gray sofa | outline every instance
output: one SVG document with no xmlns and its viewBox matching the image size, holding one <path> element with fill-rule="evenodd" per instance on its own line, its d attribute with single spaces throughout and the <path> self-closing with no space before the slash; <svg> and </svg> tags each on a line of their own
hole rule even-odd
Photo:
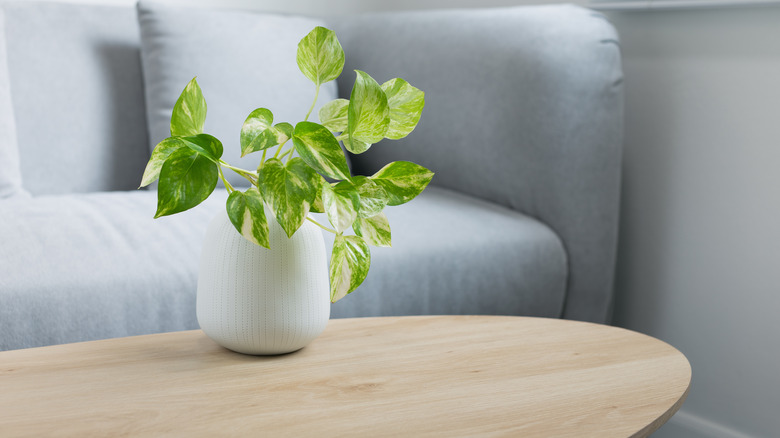
<svg viewBox="0 0 780 438">
<path fill-rule="evenodd" d="M 392 160 L 412 160 L 437 172 L 431 186 L 411 203 L 386 210 L 393 230 L 393 249 L 372 249 L 372 269 L 361 288 L 332 306 L 332 317 L 452 313 L 530 315 L 607 322 L 610 314 L 617 234 L 622 122 L 622 77 L 616 32 L 601 15 L 573 5 L 495 9 L 383 13 L 326 20 L 324 24 L 335 29 L 348 57 L 343 75 L 324 92 L 349 98 L 355 69 L 365 70 L 381 82 L 399 75 L 426 92 L 426 108 L 418 128 L 404 140 L 376 145 L 367 153 L 351 157 L 353 173 L 370 173 Z M 0 9 L 0 300 L 0 350 L 131 335 L 197 328 L 194 303 L 201 241 L 208 222 L 224 204 L 224 190 L 186 213 L 154 220 L 155 190 L 137 190 L 151 147 L 165 136 L 166 110 L 191 77 L 199 75 L 216 131 L 226 129 L 225 150 L 237 150 L 238 129 L 248 111 L 237 103 L 246 97 L 222 90 L 255 75 L 291 82 L 286 85 L 259 83 L 256 106 L 299 108 L 295 76 L 270 72 L 269 62 L 245 57 L 246 68 L 229 68 L 208 56 L 228 56 L 255 19 L 272 26 L 295 17 L 228 11 L 185 10 L 150 4 L 135 8 L 36 2 L 2 2 Z M 194 20 L 203 33 L 192 55 L 183 47 L 166 55 L 165 44 L 182 44 Z M 253 42 L 257 50 L 275 50 L 276 39 Z M 279 46 L 302 37 L 301 33 L 280 37 Z M 204 38 L 210 31 L 221 38 Z"/>
</svg>

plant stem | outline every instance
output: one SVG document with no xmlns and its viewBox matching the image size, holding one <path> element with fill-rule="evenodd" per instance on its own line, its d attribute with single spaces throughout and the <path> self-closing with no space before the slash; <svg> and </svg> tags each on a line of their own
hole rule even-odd
<svg viewBox="0 0 780 438">
<path fill-rule="evenodd" d="M 235 190 L 225 177 L 222 168 L 221 164 L 219 167 L 218 165 L 219 175 L 223 182 L 228 192 L 228 193 L 232 193 Z"/>
<path fill-rule="evenodd" d="M 287 141 L 285 141 L 279 145 L 275 154 L 273 157 L 274 158 L 280 158 L 279 155 Z"/>
<path fill-rule="evenodd" d="M 305 121 L 307 121 L 310 115 L 314 108 L 317 101 L 320 89 L 320 84 L 318 83 L 316 87 L 316 90 L 314 100 L 304 120 Z"/>
<path fill-rule="evenodd" d="M 279 158 L 280 160 L 284 158 L 286 155 L 288 158 L 288 162 L 292 155 L 294 148 L 291 148 L 289 149 L 283 153 L 281 155 Z"/>
<path fill-rule="evenodd" d="M 336 137 L 337 141 L 342 141 L 349 137 L 348 133 L 344 132 L 343 132 L 338 136 Z"/>
<path fill-rule="evenodd" d="M 246 174 L 254 176 L 256 176 L 256 173 L 252 171 L 247 170 L 235 167 L 220 159 L 219 164 L 240 174 Z"/>
<path fill-rule="evenodd" d="M 223 166 L 232 170 L 241 176 L 245 178 L 251 182 L 249 183 L 255 184 L 257 179 L 257 173 L 243 169 L 232 166 L 220 159 L 219 161 L 220 167 L 220 173 L 222 173 L 221 167 Z M 223 178 L 224 180 L 224 175 Z"/>
<path fill-rule="evenodd" d="M 307 216 L 307 218 L 306 219 L 311 222 L 318 226 L 324 230 L 332 233 L 338 235 L 339 233 L 334 230 L 324 226 L 316 221 Z"/>
</svg>

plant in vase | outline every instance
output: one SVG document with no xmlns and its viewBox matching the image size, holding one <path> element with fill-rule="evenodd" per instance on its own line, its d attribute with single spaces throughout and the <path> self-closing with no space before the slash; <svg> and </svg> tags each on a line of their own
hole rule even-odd
<svg viewBox="0 0 780 438">
<path fill-rule="evenodd" d="M 218 181 L 222 180 L 229 194 L 226 205 L 227 217 L 235 230 L 252 244 L 254 256 L 266 260 L 275 249 L 271 243 L 275 225 L 267 215 L 272 215 L 288 239 L 292 240 L 298 229 L 313 224 L 335 235 L 329 269 L 330 302 L 335 302 L 355 290 L 364 281 L 370 266 L 370 246 L 391 246 L 390 224 L 382 209 L 408 202 L 422 192 L 434 175 L 431 171 L 414 163 L 402 161 L 391 162 L 371 176 L 351 175 L 341 144 L 353 154 L 363 153 L 380 140 L 403 138 L 413 130 L 419 121 L 424 104 L 424 93 L 399 77 L 380 84 L 364 72 L 356 70 L 356 79 L 349 99 L 336 99 L 320 107 L 318 124 L 308 120 L 316 104 L 321 85 L 337 78 L 344 67 L 344 52 L 333 31 L 317 26 L 298 43 L 297 63 L 302 73 L 315 84 L 314 99 L 303 120 L 294 125 L 287 122 L 275 123 L 271 109 L 259 108 L 248 114 L 240 133 L 241 155 L 260 153 L 259 166 L 251 170 L 238 168 L 222 160 L 222 141 L 202 131 L 206 116 L 206 102 L 195 78 L 185 87 L 174 107 L 171 118 L 171 136 L 155 146 L 143 176 L 142 187 L 159 179 L 156 218 L 185 211 L 201 203 L 213 193 Z M 267 338 L 282 335 L 290 337 L 289 327 L 268 327 L 268 301 L 260 301 L 250 313 L 262 313 L 263 329 L 258 322 L 243 322 L 264 333 L 254 337 L 252 348 L 239 346 L 235 334 L 222 339 L 207 330 L 201 317 L 202 261 L 198 295 L 198 319 L 207 334 L 230 349 L 257 354 L 293 351 L 308 343 L 311 333 L 295 345 L 279 348 L 266 348 Z M 237 173 L 250 182 L 250 188 L 243 191 L 234 188 L 223 175 L 226 169 Z M 241 307 L 238 298 L 221 298 L 218 307 Z M 326 213 L 330 227 L 310 217 L 309 212 Z M 312 331 L 315 337 L 325 328 L 323 323 Z M 237 314 L 223 317 L 235 319 L 245 317 Z M 308 275 L 297 271 L 289 276 Z M 276 296 L 275 301 L 293 298 Z M 244 296 L 244 303 L 256 298 Z M 211 256 L 204 247 L 204 258 Z M 355 234 L 346 234 L 351 227 Z"/>
</svg>

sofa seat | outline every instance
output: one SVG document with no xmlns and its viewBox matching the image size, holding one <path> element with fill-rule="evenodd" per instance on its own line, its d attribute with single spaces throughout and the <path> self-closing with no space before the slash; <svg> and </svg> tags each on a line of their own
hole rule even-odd
<svg viewBox="0 0 780 438">
<path fill-rule="evenodd" d="M 185 213 L 155 220 L 156 192 L 142 191 L 43 196 L 24 200 L 3 200 L 0 209 L 0 263 L 3 267 L 0 288 L 0 350 L 4 350 L 142 334 L 198 328 L 195 313 L 196 282 L 202 239 L 208 222 L 224 206 L 225 192 L 216 193 L 201 205 Z M 562 310 L 566 283 L 566 257 L 559 239 L 547 226 L 517 212 L 444 189 L 429 187 L 421 196 L 400 208 L 386 208 L 393 232 L 394 248 L 372 248 L 372 267 L 362 287 L 333 306 L 332 317 L 415 314 L 469 313 L 559 316 Z"/>
<path fill-rule="evenodd" d="M 403 206 L 385 208 L 392 234 L 392 248 L 371 248 L 371 268 L 365 282 L 355 291 L 332 306 L 332 317 L 439 314 L 486 314 L 560 317 L 563 309 L 567 280 L 567 257 L 561 241 L 549 227 L 531 217 L 489 202 L 438 187 L 428 187 L 421 195 Z M 328 248 L 333 235 L 327 232 Z"/>
<path fill-rule="evenodd" d="M 21 201 L 0 201 L 0 238 L 3 248 L 0 255 L 3 274 L 0 278 L 0 344 L 2 350 L 196 328 L 195 307 L 196 274 L 202 239 L 207 223 L 217 209 L 223 206 L 224 196 L 214 196 L 201 207 L 176 216 L 153 219 L 156 206 L 156 192 L 141 190 L 132 192 L 113 192 L 44 196 Z"/>
</svg>

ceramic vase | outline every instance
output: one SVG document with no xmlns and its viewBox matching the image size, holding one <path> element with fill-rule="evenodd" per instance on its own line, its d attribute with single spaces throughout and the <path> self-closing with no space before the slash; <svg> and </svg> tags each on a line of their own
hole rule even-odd
<svg viewBox="0 0 780 438">
<path fill-rule="evenodd" d="M 268 210 L 270 249 L 263 248 L 248 241 L 239 234 L 223 209 L 211 222 L 206 232 L 200 264 L 197 293 L 197 319 L 203 331 L 217 343 L 233 351 L 254 355 L 271 355 L 288 353 L 301 349 L 319 336 L 326 327 L 330 314 L 329 287 L 325 243 L 320 229 L 308 221 L 289 239 Z"/>
</svg>

